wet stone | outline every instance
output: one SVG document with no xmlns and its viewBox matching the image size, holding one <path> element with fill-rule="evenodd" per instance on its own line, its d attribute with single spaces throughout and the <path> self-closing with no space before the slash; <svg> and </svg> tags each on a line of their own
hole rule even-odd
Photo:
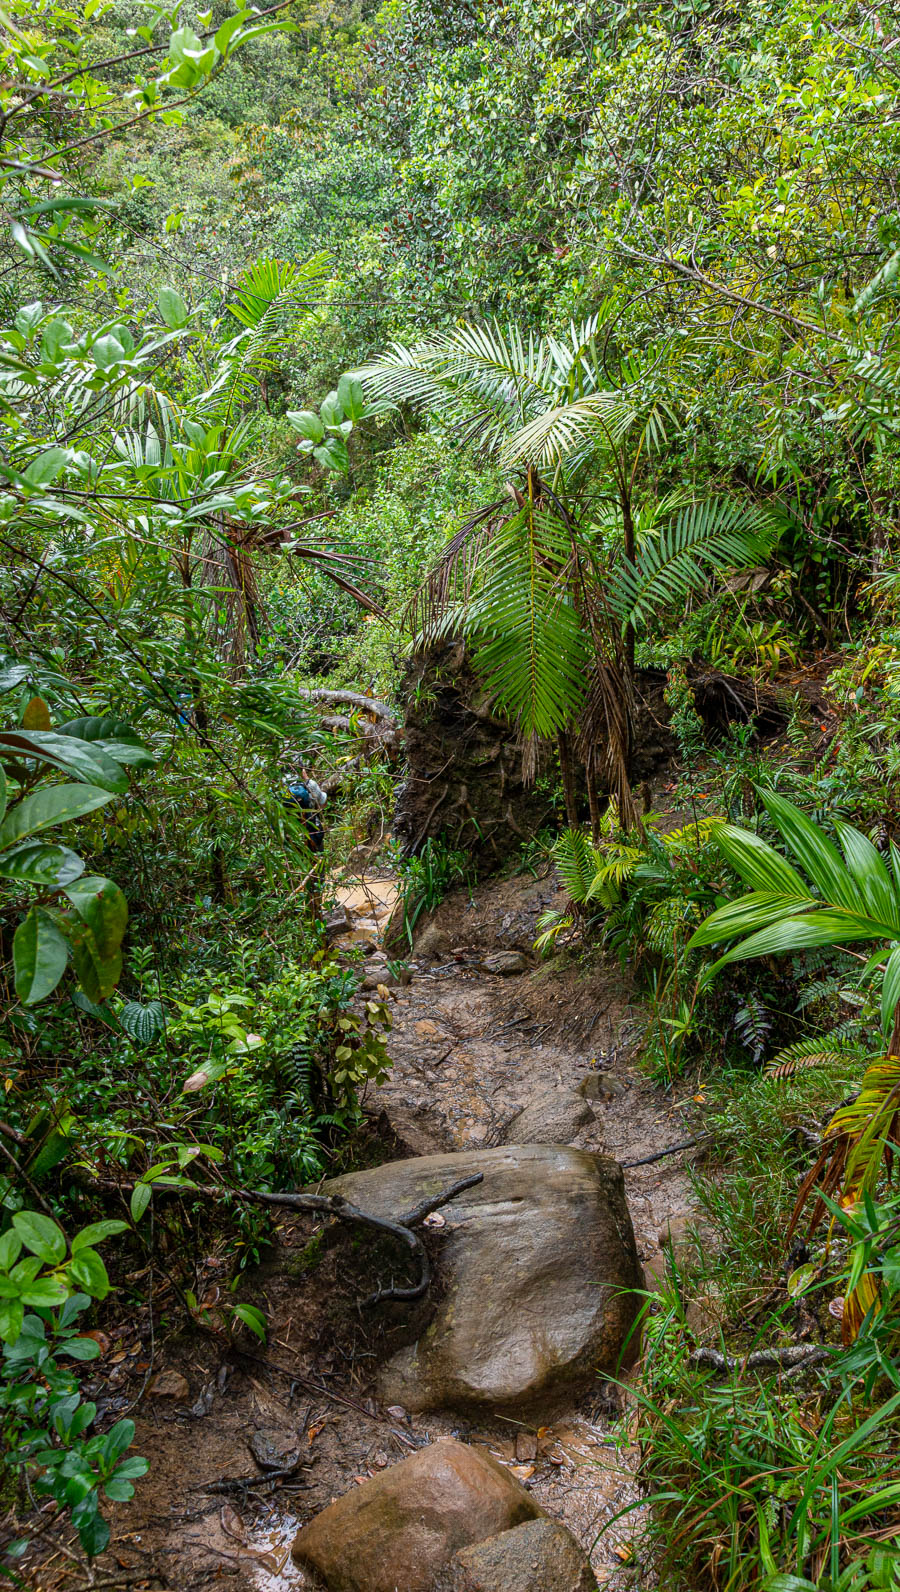
<svg viewBox="0 0 900 1592">
<path fill-rule="evenodd" d="M 485 1451 L 451 1439 L 430 1445 L 367 1480 L 329 1506 L 301 1529 L 294 1541 L 293 1555 L 298 1564 L 313 1567 L 331 1592 L 434 1592 L 436 1580 L 458 1550 L 540 1515 L 540 1509 L 514 1477 Z"/>
<path fill-rule="evenodd" d="M 263 1471 L 272 1471 L 292 1468 L 299 1460 L 299 1450 L 293 1435 L 281 1429 L 264 1427 L 254 1432 L 249 1442 L 250 1453 L 257 1464 Z"/>
</svg>

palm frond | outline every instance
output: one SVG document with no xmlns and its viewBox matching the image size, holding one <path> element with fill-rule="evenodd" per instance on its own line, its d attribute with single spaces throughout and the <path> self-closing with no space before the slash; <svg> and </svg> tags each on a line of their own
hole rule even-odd
<svg viewBox="0 0 900 1592">
<path fill-rule="evenodd" d="M 597 854 L 584 830 L 569 828 L 560 835 L 553 848 L 553 860 L 561 880 L 572 902 L 577 905 L 584 904 L 588 900 L 598 865 Z"/>
<path fill-rule="evenodd" d="M 623 625 L 645 623 L 650 609 L 681 600 L 705 586 L 712 571 L 758 563 L 769 555 L 780 527 L 763 507 L 726 498 L 705 502 L 696 502 L 682 508 L 673 522 L 641 538 L 633 566 L 622 562 L 614 573 L 610 599 Z"/>
<path fill-rule="evenodd" d="M 321 251 L 302 263 L 273 259 L 256 261 L 241 274 L 235 288 L 235 296 L 227 307 L 228 311 L 245 329 L 256 331 L 275 303 L 289 292 L 295 304 L 301 304 L 308 310 L 312 307 L 326 280 L 330 256 L 326 251 Z"/>
<path fill-rule="evenodd" d="M 555 512 L 529 499 L 519 511 L 496 528 L 482 553 L 480 563 L 481 587 L 465 607 L 464 632 L 474 644 L 474 664 L 498 705 L 524 736 L 554 737 L 574 720 L 584 701 L 590 644 L 573 599 L 570 577 L 573 554 L 570 527 Z"/>
<path fill-rule="evenodd" d="M 316 296 L 324 280 L 329 256 L 321 252 L 302 264 L 277 260 L 257 261 L 239 279 L 229 311 L 244 329 L 222 348 L 218 372 L 205 397 L 204 413 L 209 417 L 219 415 L 228 418 L 237 403 L 247 402 L 263 376 L 275 366 L 277 355 L 320 318 L 322 311 L 316 304 Z"/>
<path fill-rule="evenodd" d="M 601 318 L 596 314 L 579 325 L 572 324 L 568 339 L 526 337 L 516 325 L 466 323 L 411 346 L 394 342 L 383 356 L 362 366 L 354 373 L 372 397 L 393 404 L 407 403 L 419 411 L 439 416 L 458 429 L 464 440 L 476 441 L 489 451 L 498 451 L 515 432 L 564 400 L 579 383 L 579 373 Z"/>
<path fill-rule="evenodd" d="M 528 459 L 544 466 L 555 464 L 574 454 L 579 447 L 588 442 L 611 448 L 621 441 L 638 421 L 640 412 L 625 394 L 615 391 L 599 391 L 567 404 L 544 411 L 519 429 L 503 446 L 501 459 L 508 464 Z"/>
<path fill-rule="evenodd" d="M 766 1066 L 764 1075 L 780 1080 L 793 1076 L 797 1072 L 806 1069 L 837 1064 L 862 1057 L 860 1045 L 836 1043 L 833 1035 L 819 1036 L 798 1041 L 779 1050 Z"/>
</svg>

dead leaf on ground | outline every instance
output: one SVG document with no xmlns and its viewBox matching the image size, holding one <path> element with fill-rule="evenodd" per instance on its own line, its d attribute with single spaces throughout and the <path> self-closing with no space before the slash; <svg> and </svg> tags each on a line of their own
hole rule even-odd
<svg viewBox="0 0 900 1592">
<path fill-rule="evenodd" d="M 247 1538 L 247 1529 L 242 1517 L 230 1503 L 226 1501 L 220 1512 L 220 1522 L 225 1533 L 234 1540 L 245 1544 Z"/>
</svg>

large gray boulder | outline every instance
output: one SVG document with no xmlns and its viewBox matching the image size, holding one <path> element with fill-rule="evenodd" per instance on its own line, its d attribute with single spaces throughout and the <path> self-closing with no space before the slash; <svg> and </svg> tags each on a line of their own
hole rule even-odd
<svg viewBox="0 0 900 1592">
<path fill-rule="evenodd" d="M 295 1537 L 292 1552 L 296 1562 L 311 1567 L 323 1578 L 329 1592 L 430 1592 L 458 1550 L 537 1517 L 543 1512 L 517 1480 L 485 1451 L 448 1439 L 429 1446 L 355 1487 L 307 1523 Z"/>
<path fill-rule="evenodd" d="M 543 1417 L 591 1383 L 598 1373 L 607 1375 L 636 1358 L 638 1343 L 634 1328 L 642 1279 L 620 1166 L 608 1158 L 560 1146 L 528 1145 L 424 1156 L 391 1163 L 328 1181 L 322 1192 L 340 1195 L 374 1214 L 396 1220 L 462 1178 L 481 1172 L 484 1180 L 444 1207 L 435 1315 L 417 1343 L 397 1353 L 382 1370 L 380 1388 L 385 1401 L 414 1410 L 483 1407 Z"/>
</svg>

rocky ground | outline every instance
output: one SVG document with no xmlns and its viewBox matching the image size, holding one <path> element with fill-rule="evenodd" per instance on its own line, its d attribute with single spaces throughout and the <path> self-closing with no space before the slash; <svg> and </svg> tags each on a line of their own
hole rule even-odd
<svg viewBox="0 0 900 1592">
<path fill-rule="evenodd" d="M 317 1584 L 289 1556 L 296 1532 L 325 1508 L 445 1437 L 485 1451 L 531 1499 L 530 1509 L 566 1526 L 588 1555 L 601 1587 L 635 1586 L 628 1564 L 634 1515 L 606 1526 L 637 1494 L 619 1387 L 592 1374 L 554 1385 L 553 1397 L 525 1410 L 490 1403 L 415 1412 L 383 1377 L 409 1336 L 411 1311 L 453 1318 L 453 1278 L 440 1263 L 440 1246 L 472 1242 L 472 1216 L 494 1222 L 505 1250 L 477 1288 L 498 1291 L 511 1343 L 552 1329 L 533 1312 L 554 1312 L 552 1289 L 522 1294 L 523 1248 L 505 1221 L 511 1204 L 486 1181 L 484 1194 L 474 1190 L 430 1219 L 438 1282 L 426 1307 L 390 1304 L 368 1312 L 359 1303 L 397 1256 L 302 1218 L 284 1221 L 275 1251 L 246 1291 L 268 1314 L 269 1342 L 237 1354 L 215 1334 L 124 1345 L 119 1385 L 138 1394 L 136 1451 L 148 1455 L 153 1468 L 131 1504 L 119 1510 L 112 1549 L 95 1573 L 96 1583 L 198 1592 L 227 1585 L 237 1592 L 284 1592 Z M 373 1160 L 456 1154 L 451 1165 L 522 1168 L 548 1168 L 562 1194 L 597 1162 L 549 1146 L 567 1145 L 621 1162 L 638 1256 L 651 1277 L 664 1265 L 664 1246 L 690 1216 L 690 1187 L 683 1154 L 651 1158 L 691 1137 L 690 1102 L 673 1101 L 643 1078 L 631 1063 L 628 983 L 616 965 L 586 970 L 563 954 L 542 965 L 530 956 L 538 914 L 558 902 L 552 878 L 517 877 L 449 898 L 421 928 L 414 951 L 389 963 L 379 946 L 394 902 L 391 881 L 373 880 L 344 890 L 336 943 L 365 953 L 368 984 L 387 984 L 394 1016 L 391 1078 L 370 1100 Z M 72 1565 L 59 1555 L 44 1565 L 42 1588 L 72 1586 Z M 580 1266 L 586 1289 L 600 1262 L 573 1254 L 570 1281 L 576 1292 Z M 545 1529 L 535 1524 L 520 1540 L 529 1553 Z M 547 1554 L 569 1551 L 549 1534 Z M 554 1301 L 558 1317 L 566 1308 L 564 1287 Z M 563 1225 L 575 1222 L 569 1198 Z"/>
</svg>

